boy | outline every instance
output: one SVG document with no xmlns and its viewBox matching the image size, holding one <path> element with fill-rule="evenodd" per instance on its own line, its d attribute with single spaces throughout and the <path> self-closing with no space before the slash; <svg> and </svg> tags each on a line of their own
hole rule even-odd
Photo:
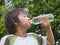
<svg viewBox="0 0 60 45">
<path fill-rule="evenodd" d="M 52 32 L 52 29 L 51 29 L 50 23 L 47 21 L 48 20 L 48 18 L 42 18 L 40 20 L 42 23 L 41 24 L 45 27 L 46 30 L 47 37 L 44 37 L 44 36 L 38 36 L 37 34 L 34 33 L 26 33 L 26 31 L 30 28 L 31 25 L 30 24 L 29 18 L 27 16 L 26 12 L 22 8 L 18 8 L 10 11 L 6 14 L 6 16 L 5 16 L 5 27 L 6 27 L 6 29 L 9 32 L 10 35 L 7 35 L 3 37 L 3 38 L 1 39 L 1 45 L 54 45 L 54 37 Z M 42 15 L 40 15 L 41 17 Z M 38 37 L 38 38 L 35 37 Z M 38 40 L 40 40 L 38 41 Z M 39 39 L 38 39 L 39 38 Z"/>
</svg>

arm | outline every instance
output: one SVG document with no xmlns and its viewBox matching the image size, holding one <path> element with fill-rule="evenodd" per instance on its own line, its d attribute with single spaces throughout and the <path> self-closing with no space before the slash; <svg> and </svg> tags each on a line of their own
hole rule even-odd
<svg viewBox="0 0 60 45">
<path fill-rule="evenodd" d="M 47 17 L 45 18 L 40 18 L 41 25 L 43 25 L 46 30 L 47 40 L 47 45 L 54 45 L 55 43 L 54 37 L 53 34 L 51 27 L 50 22 L 48 22 L 48 18 Z M 40 14 L 40 16 L 41 16 L 41 15 Z"/>
<path fill-rule="evenodd" d="M 53 34 L 51 27 L 52 26 L 47 26 L 49 27 L 45 27 L 46 31 L 47 39 L 47 45 L 50 45 L 48 44 L 53 45 L 55 44 L 55 42 Z"/>
</svg>

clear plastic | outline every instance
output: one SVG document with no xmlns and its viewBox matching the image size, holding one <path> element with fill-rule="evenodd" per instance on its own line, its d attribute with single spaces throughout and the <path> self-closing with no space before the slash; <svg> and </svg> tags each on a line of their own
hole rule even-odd
<svg viewBox="0 0 60 45">
<path fill-rule="evenodd" d="M 40 18 L 42 17 L 43 18 L 46 16 L 48 16 L 48 21 L 50 22 L 54 20 L 54 18 L 53 14 L 48 14 L 41 16 L 33 17 L 31 21 L 30 19 L 30 23 L 36 25 L 41 23 L 39 19 Z"/>
</svg>

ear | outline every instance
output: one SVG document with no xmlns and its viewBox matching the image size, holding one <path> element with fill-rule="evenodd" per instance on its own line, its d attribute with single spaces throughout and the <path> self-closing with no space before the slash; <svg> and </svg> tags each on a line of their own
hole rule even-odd
<svg viewBox="0 0 60 45">
<path fill-rule="evenodd" d="M 19 23 L 14 23 L 15 26 L 19 25 L 17 24 Z"/>
</svg>

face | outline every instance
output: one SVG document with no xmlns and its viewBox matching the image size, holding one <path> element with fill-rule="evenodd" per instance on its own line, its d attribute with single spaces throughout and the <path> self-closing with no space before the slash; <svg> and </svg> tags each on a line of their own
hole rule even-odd
<svg viewBox="0 0 60 45">
<path fill-rule="evenodd" d="M 20 26 L 24 27 L 25 28 L 30 28 L 30 23 L 29 19 L 25 13 L 26 12 L 21 12 L 19 16 L 18 17 L 20 22 Z"/>
</svg>

